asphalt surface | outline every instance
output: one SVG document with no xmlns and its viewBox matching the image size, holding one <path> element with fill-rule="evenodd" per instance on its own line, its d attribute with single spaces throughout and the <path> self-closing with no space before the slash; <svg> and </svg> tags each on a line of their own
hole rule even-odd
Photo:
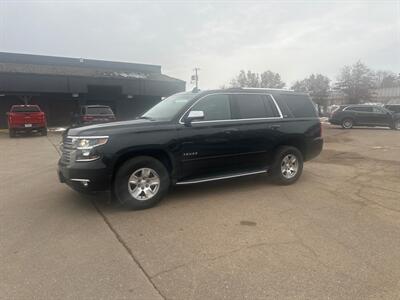
<svg viewBox="0 0 400 300">
<path fill-rule="evenodd" d="M 24 137 L 9 139 L 5 132 L 0 133 L 0 299 L 278 299 L 400 299 L 400 132 L 386 129 L 363 129 L 343 130 L 326 125 L 324 129 L 325 149 L 319 158 L 306 164 L 301 179 L 294 185 L 285 187 L 273 185 L 264 175 L 197 185 L 176 187 L 159 206 L 145 211 L 124 211 L 112 202 L 107 192 L 90 196 L 80 195 L 57 181 L 56 171 L 58 134 L 52 134 L 47 137 Z"/>
</svg>

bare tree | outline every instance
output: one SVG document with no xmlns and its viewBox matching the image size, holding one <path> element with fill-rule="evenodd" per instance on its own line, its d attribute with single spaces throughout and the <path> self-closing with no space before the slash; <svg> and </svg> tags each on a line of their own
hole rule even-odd
<svg viewBox="0 0 400 300">
<path fill-rule="evenodd" d="M 400 79 L 394 72 L 390 71 L 378 71 L 376 72 L 375 73 L 375 81 L 376 87 L 381 88 L 389 88 L 393 87 L 400 86 Z"/>
<path fill-rule="evenodd" d="M 261 81 L 260 83 L 261 87 L 266 88 L 283 88 L 285 85 L 286 84 L 282 81 L 279 73 L 275 73 L 269 70 L 264 72 L 261 75 Z"/>
<path fill-rule="evenodd" d="M 279 73 L 275 73 L 271 71 L 266 71 L 261 74 L 261 76 L 257 73 L 255 73 L 249 70 L 246 72 L 242 69 L 239 74 L 233 79 L 232 79 L 230 83 L 232 87 L 243 87 L 266 88 L 282 88 L 286 85 L 281 79 Z"/>
<path fill-rule="evenodd" d="M 328 77 L 321 74 L 311 74 L 310 76 L 300 81 L 296 81 L 291 88 L 296 91 L 304 92 L 309 93 L 313 101 L 318 105 L 318 109 L 321 114 L 321 107 L 326 112 L 328 92 L 330 88 L 330 80 Z"/>
<path fill-rule="evenodd" d="M 373 72 L 365 65 L 360 61 L 350 66 L 344 66 L 340 74 L 336 83 L 336 89 L 340 90 L 347 95 L 347 102 L 350 104 L 355 104 L 368 101 L 372 98 L 373 94 L 373 88 L 375 88 L 375 80 Z"/>
</svg>

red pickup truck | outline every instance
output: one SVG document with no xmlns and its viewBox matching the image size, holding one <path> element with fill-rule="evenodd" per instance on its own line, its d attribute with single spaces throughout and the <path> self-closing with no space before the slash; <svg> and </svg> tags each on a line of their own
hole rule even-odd
<svg viewBox="0 0 400 300">
<path fill-rule="evenodd" d="M 7 113 L 8 117 L 8 123 L 9 133 L 10 137 L 14 137 L 17 132 L 32 132 L 34 131 L 39 132 L 43 135 L 47 135 L 47 124 L 46 120 L 45 113 L 41 111 L 38 105 L 12 105 L 10 112 Z"/>
</svg>

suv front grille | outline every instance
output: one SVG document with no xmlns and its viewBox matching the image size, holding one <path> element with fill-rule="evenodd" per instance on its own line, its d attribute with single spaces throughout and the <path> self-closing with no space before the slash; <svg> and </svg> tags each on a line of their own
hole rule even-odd
<svg viewBox="0 0 400 300">
<path fill-rule="evenodd" d="M 61 148 L 61 153 L 62 151 L 61 158 L 61 162 L 65 164 L 69 164 L 71 160 L 71 153 L 73 149 L 72 138 L 68 137 L 65 137 L 64 136 L 63 141 Z"/>
</svg>

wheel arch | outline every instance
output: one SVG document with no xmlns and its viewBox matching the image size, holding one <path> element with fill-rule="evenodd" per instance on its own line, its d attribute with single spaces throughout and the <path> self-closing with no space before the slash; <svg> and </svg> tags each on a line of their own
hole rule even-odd
<svg viewBox="0 0 400 300">
<path fill-rule="evenodd" d="M 118 156 L 113 165 L 112 177 L 111 179 L 113 183 L 117 171 L 126 161 L 132 158 L 139 156 L 147 156 L 152 157 L 160 161 L 166 168 L 169 174 L 172 174 L 175 168 L 175 165 L 171 156 L 168 152 L 163 149 L 132 149 L 123 152 Z"/>
<path fill-rule="evenodd" d="M 278 149 L 283 146 L 291 146 L 297 148 L 301 153 L 303 157 L 304 162 L 305 161 L 307 156 L 307 145 L 305 139 L 307 138 L 303 137 L 289 137 L 289 138 L 282 140 L 278 145 L 274 147 L 273 152 L 274 155 Z"/>
</svg>

